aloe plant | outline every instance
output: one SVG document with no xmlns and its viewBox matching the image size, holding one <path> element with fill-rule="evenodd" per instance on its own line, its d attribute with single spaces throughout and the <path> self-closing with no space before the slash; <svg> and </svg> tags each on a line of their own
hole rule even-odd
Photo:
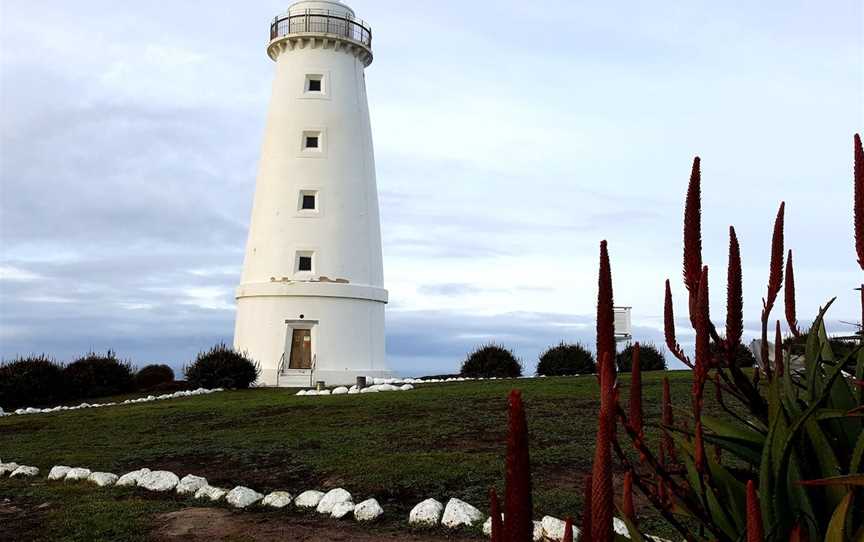
<svg viewBox="0 0 864 542">
<path fill-rule="evenodd" d="M 864 499 L 859 488 L 864 485 L 864 344 L 834 353 L 823 320 L 834 299 L 820 309 L 802 347 L 799 341 L 783 341 L 780 322 L 776 320 L 774 362 L 770 364 L 767 338 L 770 315 L 785 278 L 784 311 L 791 336 L 802 335 L 797 322 L 791 249 L 784 268 L 784 235 L 785 203 L 781 203 L 774 224 L 767 291 L 761 312 L 762 362 L 749 376 L 738 363 L 743 327 L 742 269 L 739 244 L 734 228 L 730 226 L 725 337 L 719 335 L 709 315 L 709 270 L 702 260 L 700 159 L 694 160 L 685 203 L 683 277 L 688 296 L 689 319 L 697 336 L 692 360 L 677 341 L 670 281 L 665 284 L 664 327 L 667 349 L 694 373 L 688 426 L 674 425 L 668 379 L 663 386 L 662 437 L 656 453 L 646 442 L 643 431 L 639 346 L 635 346 L 628 412 L 620 405 L 615 365 L 612 276 L 607 241 L 601 241 L 597 312 L 597 357 L 601 395 L 594 463 L 586 482 L 580 541 L 607 542 L 622 540 L 612 529 L 614 509 L 612 474 L 613 453 L 626 470 L 623 506 L 617 510 L 634 542 L 650 539 L 640 533 L 631 493 L 635 486 L 684 539 L 695 542 L 790 541 L 864 542 Z M 500 541 L 529 542 L 530 469 L 521 397 L 516 391 L 511 395 L 510 437 L 508 441 L 506 518 Z M 854 218 L 857 258 L 864 270 L 864 151 L 855 135 Z M 718 405 L 728 414 L 723 419 L 703 414 L 705 390 L 713 386 Z M 632 446 L 639 455 L 634 463 L 627 452 Z M 630 440 L 630 446 L 621 446 L 621 435 Z M 497 513 L 497 497 L 492 496 L 492 509 Z M 862 314 L 864 318 L 864 288 L 862 284 Z"/>
</svg>

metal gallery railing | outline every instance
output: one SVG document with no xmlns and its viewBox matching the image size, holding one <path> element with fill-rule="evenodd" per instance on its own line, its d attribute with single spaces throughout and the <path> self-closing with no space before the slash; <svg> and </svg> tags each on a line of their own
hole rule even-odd
<svg viewBox="0 0 864 542">
<path fill-rule="evenodd" d="M 328 10 L 306 10 L 277 16 L 271 24 L 270 35 L 271 40 L 292 34 L 312 33 L 336 35 L 361 44 L 371 49 L 372 32 L 370 26 L 360 19 L 354 18 L 343 12 L 336 12 Z"/>
</svg>

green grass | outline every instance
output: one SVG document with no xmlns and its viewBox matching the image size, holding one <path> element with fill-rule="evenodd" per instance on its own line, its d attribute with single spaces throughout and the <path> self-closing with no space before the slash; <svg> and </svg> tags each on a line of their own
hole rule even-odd
<svg viewBox="0 0 864 542">
<path fill-rule="evenodd" d="M 45 470 L 59 463 L 121 474 L 141 467 L 172 470 L 180 476 L 190 473 L 206 476 L 212 485 L 246 485 L 263 492 L 279 489 L 294 491 L 345 487 L 359 499 L 375 496 L 391 516 L 402 521 L 415 503 L 431 496 L 441 500 L 457 496 L 485 510 L 488 488 L 494 484 L 502 493 L 506 429 L 506 396 L 513 387 L 523 390 L 530 429 L 535 511 L 539 515 L 580 516 L 583 477 L 590 471 L 595 441 L 598 387 L 594 376 L 423 385 L 412 391 L 347 396 L 295 397 L 293 390 L 255 389 L 150 403 L 40 415 L 14 416 L 0 419 L 0 459 L 35 465 Z M 648 426 L 659 422 L 662 374 L 669 375 L 676 404 L 689 405 L 690 372 L 645 373 L 644 401 Z M 161 505 L 149 499 L 146 507 L 128 499 L 80 516 L 151 513 Z M 647 507 L 643 509 L 643 524 L 648 532 L 670 533 L 662 521 Z M 20 497 L 25 488 L 0 480 L 0 493 Z M 64 518 L 76 528 L 89 529 L 89 519 Z M 645 434 L 652 444 L 660 435 L 654 427 L 648 427 Z M 622 375 L 622 400 L 626 401 L 629 375 Z"/>
</svg>

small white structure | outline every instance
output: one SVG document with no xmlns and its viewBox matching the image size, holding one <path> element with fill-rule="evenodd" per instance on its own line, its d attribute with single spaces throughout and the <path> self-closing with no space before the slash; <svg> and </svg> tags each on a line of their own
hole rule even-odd
<svg viewBox="0 0 864 542">
<path fill-rule="evenodd" d="M 614 315 L 614 327 L 615 339 L 620 342 L 629 341 L 632 339 L 632 324 L 631 315 L 632 307 L 628 306 L 613 307 Z"/>
<path fill-rule="evenodd" d="M 372 61 L 370 26 L 356 18 L 352 9 L 336 0 L 299 0 L 272 22 L 267 53 L 276 66 L 240 287 L 236 291 L 237 307 L 234 346 L 261 364 L 260 384 L 275 386 L 308 386 L 321 379 L 329 385 L 353 384 L 358 376 L 377 377 L 390 375 L 384 359 L 384 308 L 389 296 L 384 288 L 380 227 L 374 160 L 364 70 Z"/>
</svg>

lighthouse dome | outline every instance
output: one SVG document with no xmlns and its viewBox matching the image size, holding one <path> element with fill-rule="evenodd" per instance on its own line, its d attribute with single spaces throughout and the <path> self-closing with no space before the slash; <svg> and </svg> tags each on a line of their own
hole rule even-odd
<svg viewBox="0 0 864 542">
<path fill-rule="evenodd" d="M 328 11 L 332 14 L 347 15 L 354 18 L 354 11 L 348 6 L 337 0 L 301 0 L 292 4 L 288 9 L 288 13 L 292 15 L 300 14 L 309 11 L 313 12 Z"/>
</svg>

